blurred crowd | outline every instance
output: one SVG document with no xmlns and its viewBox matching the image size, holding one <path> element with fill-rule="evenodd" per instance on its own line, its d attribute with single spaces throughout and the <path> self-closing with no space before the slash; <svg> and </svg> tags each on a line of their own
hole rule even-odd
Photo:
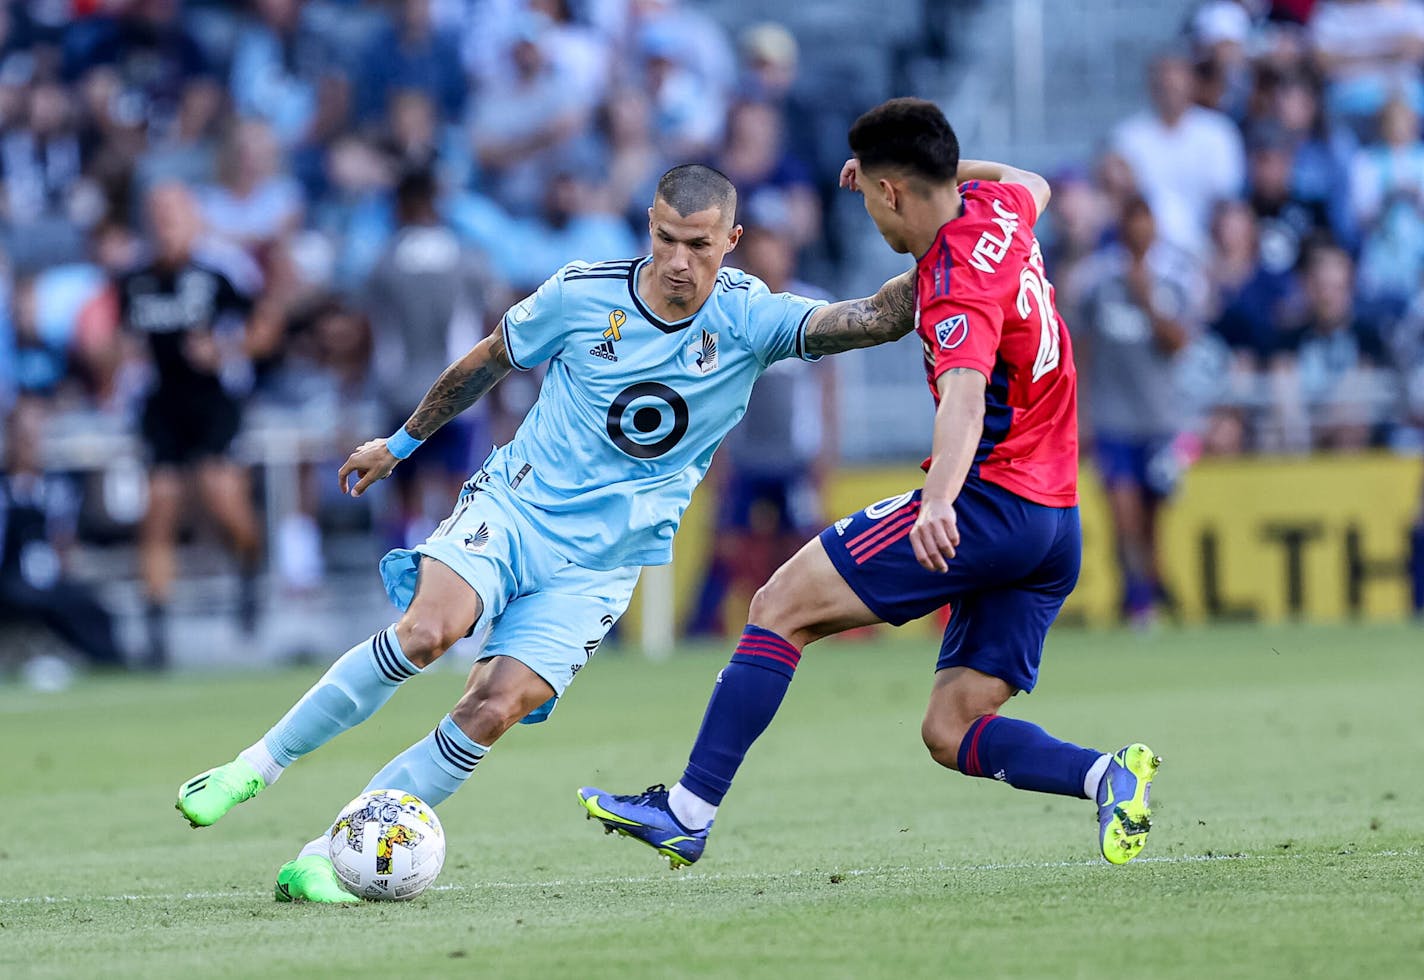
<svg viewBox="0 0 1424 980">
<path fill-rule="evenodd" d="M 1415 450 L 1424 440 L 1424 149 L 1419 116 L 1424 109 L 1424 3 L 1412 0 L 1212 0 L 1195 7 L 1180 45 L 1153 59 L 1145 87 L 1148 105 L 1113 129 L 1092 168 L 1058 173 L 1044 249 L 1062 309 L 1079 338 L 1087 435 L 1117 456 L 1118 443 L 1148 445 L 1153 479 L 1165 493 L 1182 466 L 1199 453 L 1293 452 L 1386 446 Z"/>
<path fill-rule="evenodd" d="M 1175 605 L 1162 578 L 1158 515 L 1187 468 L 1198 456 L 1359 450 L 1373 446 L 1417 452 L 1424 443 L 1424 148 L 1420 140 L 1424 93 L 1424 2 L 1412 0 L 1210 0 L 1194 7 L 1180 45 L 1153 58 L 1146 81 L 1147 107 L 1115 126 L 1090 170 L 1058 174 L 1044 253 L 1074 339 L 1079 369 L 1083 444 L 1105 487 L 1121 574 L 1121 609 L 1127 620 L 1144 625 Z M 1424 606 L 1424 524 L 1413 533 L 1411 565 L 1416 606 Z"/>
<path fill-rule="evenodd" d="M 754 24 L 735 40 L 696 8 L 670 0 L 260 0 L 242 4 L 164 0 L 57 0 L 5 4 L 0 23 L 0 404 L 22 393 L 72 399 L 123 412 L 145 385 L 142 360 L 127 357 L 112 280 L 151 255 L 153 229 L 143 202 L 154 189 L 175 182 L 189 188 L 203 229 L 195 253 L 248 297 L 269 301 L 281 329 L 247 365 L 225 365 L 261 396 L 282 397 L 319 382 L 350 395 L 366 386 L 380 394 L 398 373 L 443 364 L 445 343 L 402 360 L 390 290 L 372 283 L 385 258 L 399 268 L 458 259 L 464 277 L 459 307 L 473 330 L 572 256 L 595 260 L 639 252 L 653 183 L 670 162 L 712 161 L 736 180 L 748 212 L 801 248 L 819 237 L 821 204 L 813 164 L 790 152 L 786 129 L 804 123 L 793 109 L 798 47 L 785 28 Z M 433 201 L 401 211 L 402 181 L 430 184 Z M 401 232 L 414 224 L 443 231 L 401 250 Z"/>
<path fill-rule="evenodd" d="M 136 528 L 147 606 L 149 662 L 167 660 L 166 609 L 178 570 L 174 551 L 187 515 L 200 505 L 241 569 L 237 615 L 246 630 L 254 625 L 264 536 L 247 471 L 232 460 L 258 457 L 265 418 L 282 462 L 298 459 L 297 499 L 267 538 L 286 588 L 315 587 L 324 572 L 318 525 L 345 506 L 320 462 L 338 459 L 358 441 L 394 430 L 445 365 L 486 333 L 505 309 L 571 258 L 595 261 L 641 253 L 655 180 L 675 162 L 708 161 L 736 181 L 752 244 L 744 260 L 768 279 L 789 282 L 806 251 L 823 247 L 822 195 L 833 190 L 840 160 L 807 158 L 825 141 L 798 138 L 816 122 L 798 100 L 798 43 L 782 25 L 754 22 L 733 37 L 697 6 L 674 0 L 39 0 L 0 7 L 0 408 L 32 429 L 76 437 L 46 441 L 48 464 L 105 471 L 100 497 L 111 513 L 128 496 L 128 526 Z M 512 432 L 536 392 L 523 376 L 445 430 L 400 472 L 377 514 L 379 537 L 396 544 L 423 538 L 492 442 Z M 72 517 L 31 494 L 30 457 L 15 456 L 0 486 L 0 519 L 35 536 L 10 534 L 6 577 L 29 582 L 22 551 L 53 553 Z M 100 431 L 111 438 L 97 458 L 67 459 L 62 449 Z M 150 466 L 132 494 L 114 492 L 125 458 Z"/>
</svg>

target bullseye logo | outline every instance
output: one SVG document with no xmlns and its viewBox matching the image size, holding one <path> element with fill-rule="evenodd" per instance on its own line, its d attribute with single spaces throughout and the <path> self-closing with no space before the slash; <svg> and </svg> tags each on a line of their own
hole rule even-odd
<svg viewBox="0 0 1424 980">
<path fill-rule="evenodd" d="M 645 382 L 629 386 L 618 395 L 609 409 L 607 419 L 607 431 L 614 444 L 625 453 L 636 458 L 649 459 L 660 457 L 675 447 L 686 434 L 689 422 L 688 406 L 682 396 L 666 385 L 654 382 Z M 662 428 L 669 412 L 671 416 L 671 430 L 661 438 L 651 442 L 639 442 L 629 434 L 628 427 L 641 436 L 647 436 Z M 629 419 L 629 408 L 633 409 Z"/>
</svg>

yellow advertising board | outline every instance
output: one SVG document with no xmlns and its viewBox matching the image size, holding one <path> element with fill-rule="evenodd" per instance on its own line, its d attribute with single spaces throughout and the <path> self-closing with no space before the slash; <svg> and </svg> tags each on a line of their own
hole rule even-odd
<svg viewBox="0 0 1424 980">
<path fill-rule="evenodd" d="M 1421 462 L 1382 453 L 1344 456 L 1203 461 L 1187 474 L 1177 495 L 1165 508 L 1162 521 L 1163 574 L 1186 622 L 1222 620 L 1274 622 L 1292 618 L 1323 622 L 1353 617 L 1382 620 L 1403 618 L 1409 613 L 1408 534 L 1420 507 Z M 1093 473 L 1085 467 L 1082 491 L 1084 556 L 1081 580 L 1063 615 L 1064 622 L 1100 626 L 1115 623 L 1120 589 L 1104 497 Z M 921 484 L 923 476 L 915 466 L 848 469 L 837 475 L 826 496 L 827 514 L 832 519 Z M 677 537 L 675 572 L 679 624 L 695 599 L 708 547 L 713 497 L 699 492 Z M 746 596 L 729 615 L 736 620 L 744 613 Z"/>
</svg>

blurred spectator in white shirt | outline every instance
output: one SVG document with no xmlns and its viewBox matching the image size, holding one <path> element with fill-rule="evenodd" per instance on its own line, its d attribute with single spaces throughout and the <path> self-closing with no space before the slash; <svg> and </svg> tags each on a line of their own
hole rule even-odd
<svg viewBox="0 0 1424 980">
<path fill-rule="evenodd" d="M 1239 195 L 1244 177 L 1244 156 L 1240 134 L 1227 115 L 1193 104 L 1194 78 L 1191 62 L 1177 54 L 1158 56 L 1150 70 L 1150 90 L 1153 106 L 1119 124 L 1112 138 L 1112 149 L 1126 161 L 1135 176 L 1139 191 L 1147 198 L 1162 238 L 1197 255 L 1205 248 L 1211 209 L 1218 200 Z"/>
<path fill-rule="evenodd" d="M 213 236 L 239 246 L 261 262 L 267 248 L 299 227 L 303 219 L 304 203 L 301 188 L 294 179 L 281 171 L 280 149 L 270 127 L 258 118 L 237 121 L 230 127 L 219 158 L 219 182 L 202 189 L 199 195 L 199 205 L 205 226 Z"/>
</svg>

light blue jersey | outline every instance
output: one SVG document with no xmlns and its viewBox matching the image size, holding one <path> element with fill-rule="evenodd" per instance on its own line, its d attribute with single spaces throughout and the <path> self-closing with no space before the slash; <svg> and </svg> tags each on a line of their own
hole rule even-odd
<svg viewBox="0 0 1424 980">
<path fill-rule="evenodd" d="M 484 466 L 491 479 L 510 488 L 515 502 L 547 536 L 548 543 L 578 565 L 600 570 L 669 563 L 673 536 L 692 494 L 726 433 L 743 417 L 754 382 L 774 362 L 791 356 L 806 357 L 804 330 L 811 313 L 825 303 L 790 294 L 774 294 L 758 279 L 730 267 L 719 271 L 713 291 L 695 315 L 672 324 L 646 308 L 636 291 L 637 274 L 651 259 L 567 265 L 504 316 L 503 326 L 510 359 L 520 371 L 550 362 L 539 397 L 510 443 L 495 450 Z"/>
</svg>

